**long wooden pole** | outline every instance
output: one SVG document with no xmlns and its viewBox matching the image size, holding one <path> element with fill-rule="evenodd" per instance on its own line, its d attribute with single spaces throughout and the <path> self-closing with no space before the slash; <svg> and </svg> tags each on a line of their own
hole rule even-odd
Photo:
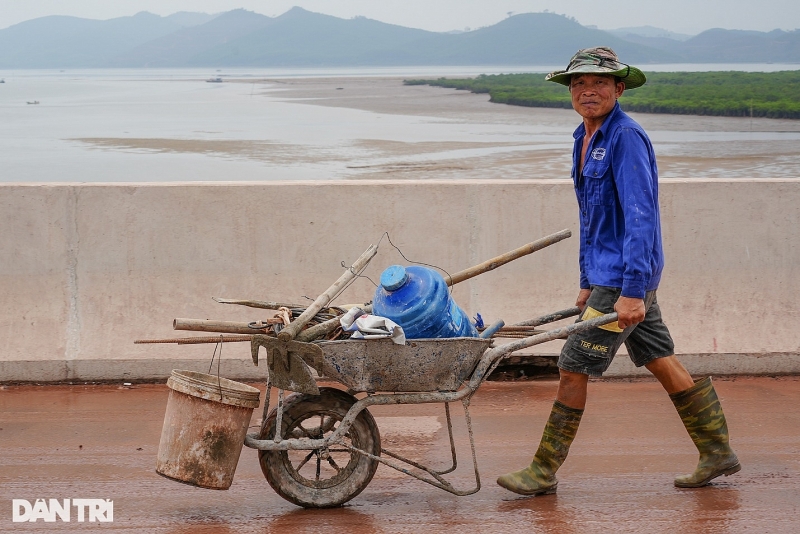
<svg viewBox="0 0 800 534">
<path fill-rule="evenodd" d="M 572 235 L 570 230 L 566 229 L 561 231 L 547 236 L 508 252 L 477 265 L 456 273 L 446 278 L 446 282 L 451 286 L 484 273 L 495 269 L 503 265 L 519 258 L 525 256 L 570 237 Z"/>
</svg>

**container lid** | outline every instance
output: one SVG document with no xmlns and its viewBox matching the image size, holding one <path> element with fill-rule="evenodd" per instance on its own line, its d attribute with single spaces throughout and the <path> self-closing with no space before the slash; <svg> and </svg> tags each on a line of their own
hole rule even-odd
<svg viewBox="0 0 800 534">
<path fill-rule="evenodd" d="M 382 274 L 380 279 L 381 285 L 386 291 L 395 291 L 404 285 L 408 279 L 408 275 L 404 267 L 399 265 L 394 265 L 387 268 Z"/>
</svg>

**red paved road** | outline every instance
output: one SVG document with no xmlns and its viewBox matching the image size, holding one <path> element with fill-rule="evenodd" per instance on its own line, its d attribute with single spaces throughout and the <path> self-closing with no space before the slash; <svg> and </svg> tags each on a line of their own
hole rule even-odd
<svg viewBox="0 0 800 534">
<path fill-rule="evenodd" d="M 254 450 L 244 449 L 232 488 L 227 491 L 203 490 L 172 482 L 155 474 L 154 465 L 168 390 L 164 385 L 8 387 L 0 389 L 0 532 L 104 530 L 165 533 L 442 532 L 550 532 L 554 533 L 647 532 L 737 533 L 741 532 L 800 533 L 800 378 L 743 378 L 715 381 L 744 470 L 703 490 L 678 490 L 672 487 L 673 475 L 691 471 L 697 454 L 667 398 L 655 382 L 593 382 L 590 386 L 590 403 L 569 458 L 559 474 L 558 495 L 525 499 L 516 497 L 493 484 L 495 476 L 528 463 L 549 412 L 556 382 L 484 383 L 471 405 L 484 488 L 473 496 L 457 497 L 381 467 L 369 487 L 344 508 L 333 510 L 301 510 L 277 496 L 262 477 Z M 385 445 L 435 464 L 446 464 L 448 450 L 443 411 L 439 406 L 387 407 L 374 411 Z M 114 524 L 68 523 L 11 523 L 11 499 L 113 498 Z M 469 454 L 464 445 L 463 420 L 457 422 L 461 461 L 455 479 L 462 488 L 470 484 Z"/>
</svg>

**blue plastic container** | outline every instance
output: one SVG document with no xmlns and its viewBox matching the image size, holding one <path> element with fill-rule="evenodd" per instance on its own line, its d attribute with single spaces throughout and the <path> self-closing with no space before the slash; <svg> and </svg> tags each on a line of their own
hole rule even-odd
<svg viewBox="0 0 800 534">
<path fill-rule="evenodd" d="M 445 280 L 437 271 L 421 266 L 413 266 L 405 267 L 394 264 L 383 272 L 380 279 L 381 284 L 376 290 L 373 302 L 373 314 L 391 319 L 402 327 L 407 339 L 469 337 L 478 337 L 478 333 L 467 315 L 451 298 Z"/>
</svg>

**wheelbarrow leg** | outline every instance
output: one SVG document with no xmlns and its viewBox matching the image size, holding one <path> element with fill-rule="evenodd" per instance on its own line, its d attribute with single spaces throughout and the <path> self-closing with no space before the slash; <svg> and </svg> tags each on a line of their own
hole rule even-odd
<svg viewBox="0 0 800 534">
<path fill-rule="evenodd" d="M 266 427 L 267 421 L 270 411 L 270 400 L 272 385 L 270 381 L 267 381 L 265 391 L 265 398 L 264 405 L 262 413 L 262 418 L 260 428 L 260 435 L 264 435 L 264 431 Z"/>
<path fill-rule="evenodd" d="M 437 471 L 438 474 L 443 475 L 449 473 L 453 471 L 457 468 L 457 457 L 453 433 L 453 430 L 451 417 L 449 403 L 445 403 L 445 409 L 448 432 L 451 450 L 452 464 L 450 468 L 446 470 L 441 471 Z"/>
<path fill-rule="evenodd" d="M 451 483 L 444 479 L 441 475 L 451 471 L 439 472 L 421 464 L 385 449 L 381 450 L 382 456 L 373 455 L 349 446 L 344 445 L 349 449 L 412 477 L 458 496 L 464 496 L 473 494 L 479 491 L 481 487 L 480 477 L 478 469 L 476 452 L 469 408 L 470 401 L 468 396 L 461 399 L 465 412 L 465 417 L 469 438 L 476 484 L 475 488 L 464 490 L 458 490 Z M 404 466 L 408 465 L 425 473 L 421 474 L 412 471 Z M 452 450 L 455 464 L 455 447 L 451 437 Z M 433 478 L 426 477 L 425 472 Z"/>
<path fill-rule="evenodd" d="M 476 480 L 476 487 L 475 492 L 479 491 L 481 487 L 480 477 L 478 467 L 473 431 L 469 411 L 470 397 L 468 396 L 461 400 L 464 408 L 471 450 L 473 462 L 473 466 Z"/>
<path fill-rule="evenodd" d="M 449 402 L 445 402 L 445 411 L 450 445 L 451 449 L 451 466 L 444 470 L 434 470 L 424 466 L 386 449 L 381 448 L 381 454 L 394 458 L 420 469 L 430 473 L 430 474 L 443 475 L 453 472 L 457 467 L 457 453 L 454 438 L 452 420 L 450 412 Z"/>
</svg>

